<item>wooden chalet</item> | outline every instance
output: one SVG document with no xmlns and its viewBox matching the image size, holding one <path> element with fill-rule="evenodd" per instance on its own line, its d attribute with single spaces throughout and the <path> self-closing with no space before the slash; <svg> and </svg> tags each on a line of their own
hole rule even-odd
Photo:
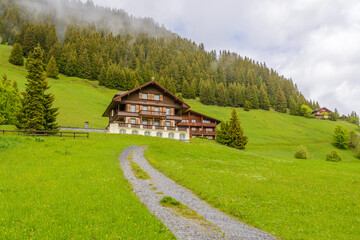
<svg viewBox="0 0 360 240">
<path fill-rule="evenodd" d="M 219 120 L 194 111 L 189 109 L 184 112 L 182 116 L 182 122 L 178 124 L 178 126 L 187 127 L 189 128 L 190 138 L 199 137 L 206 137 L 206 138 L 214 140 L 216 137 L 216 130 L 217 126 L 220 122 L 220 120 Z"/>
<path fill-rule="evenodd" d="M 109 117 L 109 124 L 106 130 L 110 133 L 131 134 L 136 134 L 161 137 L 166 138 L 171 138 L 185 141 L 189 141 L 190 136 L 189 129 L 184 126 L 177 126 L 183 120 L 182 115 L 190 106 L 163 87 L 154 81 L 151 81 L 128 92 L 120 92 L 114 96 L 111 102 L 104 113 L 102 117 Z"/>
<path fill-rule="evenodd" d="M 324 107 L 313 111 L 312 114 L 313 114 L 318 118 L 327 118 L 329 117 L 329 113 L 333 112 L 332 111 Z M 324 116 L 322 115 L 324 111 L 325 112 L 328 113 Z"/>
</svg>

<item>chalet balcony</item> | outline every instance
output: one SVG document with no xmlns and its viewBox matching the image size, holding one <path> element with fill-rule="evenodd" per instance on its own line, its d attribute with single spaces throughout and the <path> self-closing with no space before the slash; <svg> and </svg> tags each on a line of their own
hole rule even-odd
<svg viewBox="0 0 360 240">
<path fill-rule="evenodd" d="M 166 113 L 165 112 L 153 111 L 152 111 L 143 110 L 139 112 L 139 116 L 157 117 L 164 118 L 166 117 Z"/>
<path fill-rule="evenodd" d="M 215 135 L 216 133 L 216 131 L 190 131 L 192 135 Z"/>
<path fill-rule="evenodd" d="M 122 123 L 118 123 L 118 127 L 121 128 L 126 128 L 143 129 L 157 130 L 161 130 L 176 131 L 185 132 L 189 129 L 185 127 L 163 126 L 153 125 L 140 124 Z"/>
<path fill-rule="evenodd" d="M 217 124 L 215 123 L 208 123 L 194 122 L 196 123 L 190 122 L 181 122 L 177 125 L 182 126 L 198 127 L 213 127 L 213 128 L 217 127 Z"/>
<path fill-rule="evenodd" d="M 167 115 L 166 118 L 166 120 L 170 120 L 181 121 L 182 120 L 182 116 L 174 115 Z"/>
</svg>

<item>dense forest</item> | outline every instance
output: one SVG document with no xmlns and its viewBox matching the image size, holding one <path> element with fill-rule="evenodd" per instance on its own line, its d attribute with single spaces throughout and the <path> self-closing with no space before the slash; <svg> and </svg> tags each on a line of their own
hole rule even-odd
<svg viewBox="0 0 360 240">
<path fill-rule="evenodd" d="M 192 98 L 199 97 L 202 103 L 210 105 L 244 107 L 248 109 L 263 109 L 268 110 L 272 107 L 279 112 L 286 112 L 290 108 L 290 114 L 301 115 L 301 107 L 304 103 L 313 109 L 320 108 L 319 104 L 315 101 L 307 100 L 292 81 L 280 75 L 274 70 L 267 67 L 265 63 L 260 63 L 253 60 L 228 51 L 206 51 L 203 44 L 197 44 L 187 39 L 182 38 L 160 26 L 148 18 L 143 19 L 130 16 L 124 11 L 95 6 L 92 2 L 68 1 L 51 1 L 41 0 L 33 1 L 21 0 L 15 1 L 1 0 L 0 19 L 0 37 L 3 44 L 17 44 L 21 46 L 23 56 L 27 57 L 32 50 L 39 44 L 44 51 L 44 64 L 55 60 L 60 73 L 70 76 L 75 76 L 92 80 L 98 80 L 101 85 L 111 88 L 122 90 L 128 90 L 149 81 L 154 77 L 159 83 L 167 88 L 172 92 L 181 93 L 183 98 Z"/>
</svg>

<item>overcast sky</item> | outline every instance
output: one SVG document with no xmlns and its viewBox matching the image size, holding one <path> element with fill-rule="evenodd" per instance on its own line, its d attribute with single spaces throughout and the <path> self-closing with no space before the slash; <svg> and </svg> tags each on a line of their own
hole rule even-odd
<svg viewBox="0 0 360 240">
<path fill-rule="evenodd" d="M 95 4 L 123 9 L 132 15 L 139 17 L 150 17 L 160 24 L 184 37 L 204 44 L 207 50 L 231 50 L 260 62 L 266 62 L 267 66 L 272 67 L 287 78 L 292 78 L 299 88 L 307 98 L 318 100 L 320 104 L 334 110 L 335 106 L 342 113 L 348 113 L 353 110 L 360 114 L 360 0 L 256 0 L 252 1 L 238 0 L 151 0 L 94 0 Z"/>
</svg>

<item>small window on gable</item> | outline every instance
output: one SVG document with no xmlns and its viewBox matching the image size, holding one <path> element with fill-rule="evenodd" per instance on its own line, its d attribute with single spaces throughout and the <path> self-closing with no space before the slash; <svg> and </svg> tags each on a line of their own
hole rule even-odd
<svg viewBox="0 0 360 240">
<path fill-rule="evenodd" d="M 142 99 L 148 99 L 148 94 L 146 93 L 142 93 Z"/>
<path fill-rule="evenodd" d="M 159 101 L 160 99 L 160 95 L 156 95 L 158 94 L 154 95 L 154 100 Z"/>
</svg>

